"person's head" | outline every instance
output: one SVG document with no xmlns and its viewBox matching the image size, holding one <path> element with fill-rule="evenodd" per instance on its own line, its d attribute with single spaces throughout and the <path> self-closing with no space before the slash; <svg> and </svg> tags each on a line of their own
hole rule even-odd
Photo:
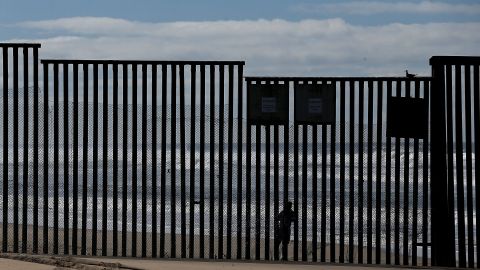
<svg viewBox="0 0 480 270">
<path fill-rule="evenodd" d="M 291 210 L 292 209 L 292 205 L 293 205 L 291 201 L 288 201 L 286 205 L 286 209 L 290 209 Z"/>
</svg>

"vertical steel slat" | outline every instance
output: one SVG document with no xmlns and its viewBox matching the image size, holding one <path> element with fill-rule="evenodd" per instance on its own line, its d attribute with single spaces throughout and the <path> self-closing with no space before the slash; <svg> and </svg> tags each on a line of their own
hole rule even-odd
<svg viewBox="0 0 480 270">
<path fill-rule="evenodd" d="M 209 135 L 210 141 L 210 155 L 209 159 L 210 163 L 210 209 L 209 218 L 210 216 L 209 233 L 210 238 L 209 241 L 209 258 L 213 259 L 215 255 L 214 248 L 215 235 L 214 234 L 215 224 L 214 219 L 215 221 L 215 121 L 215 65 L 210 65 L 210 137 Z"/>
<path fill-rule="evenodd" d="M 3 149 L 3 190 L 3 215 L 2 237 L 3 235 L 2 244 L 2 251 L 7 253 L 8 249 L 8 211 L 9 207 L 8 190 L 8 182 L 10 181 L 4 179 L 9 179 L 8 166 L 9 161 L 8 152 L 9 145 L 8 138 L 9 133 L 8 130 L 9 125 L 8 122 L 8 95 L 9 97 L 8 88 L 8 80 L 9 76 L 8 71 L 8 47 L 2 47 L 3 59 L 2 57 L 3 63 L 3 95 L 3 110 Z"/>
<path fill-rule="evenodd" d="M 317 154 L 318 154 L 317 148 L 318 146 L 318 126 L 313 124 L 312 129 L 312 261 L 315 262 L 318 260 L 317 255 L 317 242 L 318 212 L 318 205 L 317 201 L 318 197 L 318 178 L 317 174 L 318 158 Z"/>
<path fill-rule="evenodd" d="M 255 137 L 256 135 L 255 148 L 256 157 L 255 168 L 255 190 L 256 194 L 255 203 L 256 208 L 255 213 L 255 259 L 260 261 L 260 232 L 261 226 L 260 221 L 261 215 L 260 210 L 261 204 L 260 205 L 261 196 L 260 198 L 261 184 L 261 126 L 256 124 L 256 132 Z"/>
<path fill-rule="evenodd" d="M 122 101 L 123 105 L 122 120 L 122 132 L 123 130 L 122 138 L 123 142 L 122 147 L 123 147 L 122 154 L 122 252 L 122 256 L 127 256 L 127 205 L 128 183 L 128 172 L 127 174 L 128 166 L 128 106 L 128 65 L 124 64 L 122 67 L 122 95 L 123 93 Z"/>
<path fill-rule="evenodd" d="M 274 124 L 274 135 L 273 133 L 274 139 L 274 157 L 273 161 L 274 165 L 274 207 L 273 213 L 274 219 L 274 231 L 278 223 L 277 216 L 279 212 L 279 171 L 278 173 L 279 167 L 279 126 Z M 274 233 L 274 260 L 278 260 L 279 258 L 278 240 L 276 235 Z M 237 214 L 240 220 L 241 213 Z M 241 160 L 239 156 L 239 161 Z M 237 237 L 238 239 L 241 235 Z"/>
<path fill-rule="evenodd" d="M 474 252 L 473 229 L 473 196 L 472 192 L 473 188 L 472 181 L 472 168 L 473 170 L 472 161 L 472 130 L 471 103 L 471 67 L 466 64 L 464 73 L 465 87 L 465 136 L 466 150 L 465 148 L 466 156 L 466 172 L 467 188 L 466 186 L 467 194 L 467 219 L 468 257 L 468 268 L 474 268 Z"/>
<path fill-rule="evenodd" d="M 308 125 L 302 125 L 302 241 L 302 261 L 307 261 L 308 257 L 307 248 L 307 195 L 308 197 L 307 190 L 307 169 L 308 165 L 307 161 L 308 147 L 308 136 L 307 138 L 308 130 Z"/>
<path fill-rule="evenodd" d="M 153 64 L 152 67 L 152 83 L 151 81 L 152 90 L 151 88 L 152 94 L 151 98 L 152 100 L 152 152 L 152 190 L 152 246 L 151 253 L 153 258 L 157 257 L 157 187 L 157 124 L 157 65 Z"/>
<path fill-rule="evenodd" d="M 264 233 L 265 241 L 264 246 L 265 254 L 264 256 L 265 260 L 270 260 L 270 150 L 271 136 L 270 125 L 265 126 L 265 135 L 266 139 L 265 144 L 265 198 L 264 196 L 265 202 L 265 218 Z"/>
<path fill-rule="evenodd" d="M 455 139 L 456 169 L 457 207 L 458 223 L 457 227 L 458 237 L 458 250 L 459 254 L 458 256 L 459 267 L 466 267 L 465 223 L 464 202 L 464 177 L 463 168 L 464 170 L 463 161 L 463 120 L 462 87 L 461 65 L 455 65 L 455 127 L 456 135 Z"/>
<path fill-rule="evenodd" d="M 375 244 L 376 248 L 375 263 L 380 265 L 381 261 L 381 225 L 382 217 L 381 213 L 382 205 L 382 194 L 383 194 L 381 190 L 382 186 L 382 172 L 383 138 L 382 139 L 383 131 L 383 81 L 377 81 L 377 133 L 376 137 L 377 143 L 376 150 L 377 154 L 376 175 L 376 192 L 375 190 L 376 198 L 376 214 L 375 218 L 376 222 L 375 229 L 376 227 L 376 242 Z M 387 223 L 390 222 L 388 218 Z"/>
<path fill-rule="evenodd" d="M 284 126 L 284 190 L 283 192 L 284 194 L 283 202 L 284 210 L 289 200 L 289 167 L 289 137 L 290 123 L 288 120 L 287 122 Z M 288 258 L 288 250 L 287 246 L 283 247 L 282 245 L 282 257 L 284 258 Z M 247 176 L 251 176 L 248 173 Z M 248 226 L 250 224 L 247 221 Z M 247 187 L 247 192 L 248 192 L 248 188 Z M 247 148 L 247 152 L 248 154 L 248 150 Z M 247 202 L 249 202 L 248 199 Z M 248 203 L 247 206 L 248 208 Z"/>
<path fill-rule="evenodd" d="M 33 48 L 33 82 L 34 86 L 33 93 L 34 97 L 33 104 L 33 244 L 32 253 L 38 253 L 38 232 L 39 192 L 39 147 L 39 118 L 39 85 L 38 62 L 38 48 Z"/>
<path fill-rule="evenodd" d="M 195 242 L 195 225 L 195 162 L 195 137 L 196 133 L 195 126 L 195 110 L 196 96 L 197 74 L 196 76 L 197 68 L 194 64 L 190 68 L 190 83 L 191 81 L 190 90 L 190 96 L 191 112 L 190 123 L 190 217 L 189 238 L 188 245 L 189 258 L 193 258 L 194 254 Z"/>
<path fill-rule="evenodd" d="M 166 194 L 166 139 L 167 135 L 166 131 L 167 107 L 167 65 L 163 63 L 161 73 L 162 71 L 162 82 L 161 89 L 162 99 L 161 134 L 162 132 L 161 141 L 161 170 L 160 199 L 161 203 L 160 216 L 160 258 L 165 258 L 165 228 L 166 220 L 165 216 Z"/>
<path fill-rule="evenodd" d="M 331 133 L 330 146 L 330 215 L 334 214 L 330 218 L 330 261 L 335 263 L 336 259 L 336 217 L 335 213 L 336 205 L 336 197 L 335 199 L 336 191 L 335 183 L 336 181 L 335 159 L 336 147 L 336 118 L 333 123 L 330 127 L 331 128 L 330 133 Z M 335 111 L 336 109 L 336 100 L 335 102 Z M 335 89 L 336 92 L 336 86 Z"/>
<path fill-rule="evenodd" d="M 345 100 L 346 92 L 345 85 L 345 81 L 341 81 L 340 84 L 340 195 L 340 209 L 339 238 L 339 262 L 344 264 L 345 258 Z"/>
<path fill-rule="evenodd" d="M 417 265 L 417 244 L 418 240 L 417 238 L 418 216 L 418 185 L 419 173 L 418 169 L 419 157 L 419 143 L 418 139 L 414 139 L 414 153 L 413 180 L 412 203 L 412 233 L 413 231 L 412 238 L 412 256 L 412 265 L 415 266 Z M 416 80 L 414 84 L 414 97 L 419 99 L 420 89 L 420 81 Z"/>
<path fill-rule="evenodd" d="M 132 68 L 132 124 L 131 128 L 132 132 L 132 167 L 131 171 L 132 179 L 132 189 L 131 193 L 132 199 L 132 226 L 131 249 L 131 256 L 136 258 L 137 240 L 137 221 L 138 217 L 137 212 L 137 176 L 138 178 L 137 169 L 138 163 L 137 165 L 138 150 L 137 145 L 138 141 L 137 136 L 137 124 L 138 116 L 137 112 L 138 100 L 137 102 L 138 95 L 137 90 L 138 82 L 138 78 L 137 65 L 133 63 Z"/>
<path fill-rule="evenodd" d="M 98 134 L 99 130 L 98 121 L 98 108 L 99 104 L 98 97 L 98 64 L 94 64 L 93 67 L 93 166 L 93 180 L 92 184 L 93 194 L 92 217 L 92 255 L 96 257 L 97 251 L 97 220 L 98 202 L 97 198 L 98 186 Z"/>
<path fill-rule="evenodd" d="M 355 81 L 350 80 L 349 83 L 349 133 L 349 255 L 348 262 L 353 264 L 354 260 L 354 223 L 355 201 L 355 195 L 354 191 L 355 187 L 355 173 L 354 169 L 355 157 L 355 97 Z"/>
<path fill-rule="evenodd" d="M 224 177 L 224 82 L 225 84 L 224 75 L 224 65 L 220 65 L 220 69 L 219 70 L 220 74 L 219 89 L 219 184 L 218 182 L 219 189 L 219 193 L 218 228 L 218 257 L 222 259 L 224 258 L 223 253 L 223 201 L 224 185 L 223 181 Z"/>
<path fill-rule="evenodd" d="M 358 230 L 358 263 L 363 264 L 364 237 L 363 232 L 364 227 L 363 216 L 364 194 L 363 181 L 364 183 L 364 149 L 364 110 L 364 87 L 365 81 L 359 81 L 359 118 L 358 116 L 359 121 L 358 150 L 359 148 L 358 167 Z"/>
<path fill-rule="evenodd" d="M 447 133 L 446 137 L 447 143 L 447 156 L 448 160 L 447 163 L 448 171 L 447 169 L 448 193 L 448 209 L 449 213 L 454 213 L 455 202 L 454 173 L 454 152 L 453 139 L 455 131 L 453 127 L 453 118 L 454 116 L 452 108 L 453 108 L 453 97 L 454 93 L 452 90 L 452 65 L 447 65 L 445 70 L 446 96 L 446 125 Z M 449 226 L 450 232 L 455 233 L 455 221 L 453 217 L 447 221 Z M 450 244 L 454 245 L 453 246 L 453 250 L 456 250 L 453 236 Z M 433 244 L 434 240 L 432 240 L 432 249 L 437 248 Z M 454 261 L 452 266 L 457 264 Z M 432 202 L 432 207 L 436 206 Z M 431 150 L 435 150 L 433 146 Z M 432 192 L 434 191 L 432 188 Z"/>
<path fill-rule="evenodd" d="M 238 130 L 237 139 L 237 259 L 242 259 L 242 229 L 243 209 L 242 205 L 243 185 L 242 181 L 243 167 L 243 154 L 242 150 L 243 144 L 243 65 L 237 65 L 237 113 L 238 120 L 237 132 Z M 278 167 L 276 171 L 278 171 Z M 277 146 L 278 148 L 278 141 Z"/>
<path fill-rule="evenodd" d="M 238 117 L 237 136 L 237 198 L 237 259 L 242 259 L 242 228 L 243 212 L 242 201 L 243 181 L 242 183 L 243 154 L 242 150 L 243 144 L 243 65 L 237 65 L 237 104 L 238 108 L 237 113 Z M 277 140 L 277 160 L 278 158 L 278 138 Z M 274 171 L 278 173 L 278 159 L 277 162 L 277 170 Z M 278 181 L 278 174 L 277 179 Z"/>
<path fill-rule="evenodd" d="M 53 130 L 54 140 L 54 147 L 53 151 L 54 161 L 53 167 L 54 171 L 54 203 L 53 207 L 54 217 L 54 233 L 53 237 L 54 245 L 54 249 L 53 253 L 58 255 L 59 243 L 58 241 L 59 235 L 58 221 L 59 217 L 59 211 L 58 207 L 59 203 L 59 193 L 58 195 L 59 187 L 59 74 L 58 76 L 59 67 L 56 62 L 53 67 L 54 69 L 54 98 L 53 118 L 54 124 Z"/>
<path fill-rule="evenodd" d="M 200 254 L 200 258 L 204 258 L 204 215 L 204 204 L 205 194 L 204 188 L 205 162 L 205 65 L 201 65 L 200 68 L 200 155 L 200 189 L 200 236 L 199 240 L 200 244 L 199 248 Z"/>
<path fill-rule="evenodd" d="M 102 178 L 103 182 L 102 189 L 103 192 L 102 197 L 102 256 L 107 256 L 107 237 L 108 233 L 107 229 L 108 191 L 108 134 L 109 130 L 108 123 L 108 74 L 108 64 L 103 64 L 103 100 L 103 135 L 103 154 L 102 161 L 103 165 L 102 174 L 103 172 Z"/>
<path fill-rule="evenodd" d="M 480 153 L 480 136 L 480 90 L 479 69 L 479 65 L 475 65 L 473 68 L 474 82 L 474 103 L 473 101 L 474 109 L 474 131 L 475 151 L 475 156 L 477 158 Z M 475 159 L 475 197 L 480 196 L 480 163 L 479 159 Z M 476 230 L 476 239 L 475 243 L 480 243 L 480 230 Z M 480 248 L 476 248 L 476 253 L 477 263 L 480 259 Z M 480 209 L 480 200 L 477 199 L 475 202 L 475 209 Z M 476 215 L 475 224 L 480 224 L 480 215 Z"/>
<path fill-rule="evenodd" d="M 251 239 L 251 192 L 252 188 L 251 181 L 252 176 L 251 171 L 251 155 L 252 151 L 251 146 L 251 127 L 250 123 L 247 123 L 246 130 L 246 187 L 245 185 L 246 192 L 245 197 L 246 203 L 245 216 L 245 225 L 246 223 L 245 232 L 245 259 L 250 261 Z M 247 88 L 247 99 L 248 101 L 249 90 L 251 89 Z"/>
<path fill-rule="evenodd" d="M 143 63 L 141 72 L 142 74 L 142 111 L 142 257 L 146 257 L 147 253 L 147 234 L 146 230 L 147 226 L 147 191 L 147 90 L 147 65 Z"/>
<path fill-rule="evenodd" d="M 29 116 L 29 94 L 30 89 L 29 86 L 28 51 L 28 47 L 23 47 L 23 64 L 24 94 L 24 125 L 23 134 L 24 138 L 23 157 L 23 200 L 22 211 L 23 209 L 22 218 L 22 253 L 26 253 L 27 249 L 27 234 L 28 222 L 27 218 L 28 210 L 27 212 L 28 202 L 28 166 L 29 162 L 28 159 L 29 155 L 28 146 L 29 124 L 28 120 Z"/>
<path fill-rule="evenodd" d="M 192 65 L 191 68 L 191 106 L 191 119 L 190 123 L 191 127 L 190 133 L 190 183 L 189 187 L 190 191 L 190 197 L 189 230 L 189 258 L 194 258 L 194 228 L 195 222 L 194 218 L 195 210 L 195 151 L 195 139 L 196 131 L 195 127 L 196 93 L 196 65 Z"/>
<path fill-rule="evenodd" d="M 386 209 L 385 218 L 386 222 L 385 227 L 385 232 L 390 232 L 391 230 L 391 180 L 391 137 L 386 135 L 385 168 L 385 211 Z M 386 233 L 386 242 L 385 240 L 386 246 L 385 248 L 386 258 L 385 262 L 387 265 L 391 264 L 391 233 Z M 392 94 L 392 81 L 387 81 L 387 88 L 386 95 L 388 99 Z"/>
<path fill-rule="evenodd" d="M 86 255 L 86 247 L 87 237 L 86 233 L 87 217 L 87 203 L 88 181 L 88 110 L 89 103 L 88 100 L 88 81 L 89 83 L 88 74 L 88 64 L 82 64 L 83 70 L 83 104 L 84 102 L 83 131 L 82 133 L 83 137 L 82 149 L 83 151 L 83 161 L 82 184 L 82 224 L 81 247 L 81 255 Z M 48 95 L 45 93 L 45 104 L 47 107 Z M 44 130 L 45 132 L 48 122 L 45 118 Z M 44 168 L 44 174 L 49 172 Z M 47 111 L 45 117 L 48 116 Z M 45 156 L 45 160 L 47 160 L 47 156 Z M 44 79 L 47 80 L 48 76 Z M 46 132 L 46 137 L 48 134 Z"/>
<path fill-rule="evenodd" d="M 404 232 L 403 241 L 403 264 L 408 266 L 409 262 L 409 249 L 408 251 L 409 243 L 409 222 L 404 222 L 409 220 L 409 186 L 410 176 L 409 178 L 410 172 L 410 139 L 405 137 L 404 144 L 404 161 L 405 165 L 404 166 L 404 196 L 403 200 L 404 204 L 403 212 L 404 216 L 403 221 L 403 234 Z M 410 81 L 405 81 L 405 90 L 406 88 L 405 96 L 410 98 Z"/>
<path fill-rule="evenodd" d="M 113 198 L 113 223 L 112 250 L 112 256 L 117 256 L 118 252 L 118 179 L 118 154 L 119 150 L 118 137 L 118 98 L 119 94 L 118 89 L 118 65 L 114 63 L 113 68 L 113 88 L 112 95 L 113 101 L 112 130 L 113 128 L 112 134 L 113 146 L 112 144 L 113 156 L 112 170 Z"/>
<path fill-rule="evenodd" d="M 325 263 L 326 259 L 326 215 L 327 203 L 326 205 L 327 199 L 327 166 L 326 162 L 327 158 L 327 125 L 323 123 L 321 132 L 322 148 L 322 157 L 321 161 L 322 169 L 322 174 L 321 205 L 321 255 L 320 261 Z"/>
<path fill-rule="evenodd" d="M 181 187 L 181 246 L 181 258 L 186 258 L 186 182 L 186 176 L 185 143 L 185 83 L 184 85 L 185 75 L 184 76 L 185 69 L 184 64 L 179 66 L 180 102 L 180 155 L 181 177 L 180 181 Z"/>
<path fill-rule="evenodd" d="M 394 178 L 395 184 L 395 203 L 394 210 L 395 208 L 394 225 L 394 246 L 395 260 L 394 265 L 400 265 L 400 230 L 399 226 L 400 226 L 399 220 L 400 216 L 400 161 L 400 138 L 396 137 L 395 140 L 395 174 Z M 396 96 L 399 97 L 401 96 L 401 83 L 397 79 L 396 84 Z"/>
<path fill-rule="evenodd" d="M 367 92 L 368 96 L 367 121 L 368 121 L 367 127 L 368 131 L 367 138 L 367 198 L 367 258 L 367 264 L 372 264 L 372 242 L 373 208 L 373 203 L 372 205 L 373 197 L 373 187 L 372 183 L 373 171 L 373 93 L 373 81 L 369 80 L 367 83 L 368 88 Z"/>
<path fill-rule="evenodd" d="M 172 64 L 171 69 L 171 132 L 171 170 L 170 168 L 171 174 L 171 234 L 171 257 L 174 258 L 176 257 L 176 161 L 177 163 L 176 156 L 176 101 L 177 89 L 176 83 L 177 77 L 177 66 Z"/>
<path fill-rule="evenodd" d="M 233 155 L 232 157 L 233 133 L 233 100 L 234 74 L 233 65 L 229 65 L 228 68 L 228 119 L 227 142 L 227 201 L 227 245 L 226 258 L 231 260 L 232 246 L 232 199 L 233 201 L 232 194 L 232 182 L 233 178 L 232 171 Z"/>
<path fill-rule="evenodd" d="M 18 229 L 19 217 L 19 204 L 19 138 L 19 96 L 18 75 L 19 71 L 18 62 L 18 47 L 14 47 L 13 50 L 13 226 L 13 252 L 18 253 L 19 249 L 18 245 L 19 241 Z"/>
<path fill-rule="evenodd" d="M 294 222 L 294 242 L 293 253 L 294 261 L 298 261 L 298 229 L 299 231 L 298 224 L 299 209 L 298 204 L 298 188 L 299 184 L 298 180 L 299 176 L 298 174 L 299 160 L 298 156 L 299 156 L 298 144 L 299 136 L 298 132 L 299 134 L 298 128 L 299 130 L 299 125 L 295 123 L 294 126 L 294 204 L 293 202 L 294 210 L 295 214 L 296 212 L 297 217 Z M 296 85 L 295 83 L 295 87 L 296 89 Z"/>
<path fill-rule="evenodd" d="M 423 176 L 422 181 L 423 185 L 423 189 L 422 218 L 422 226 L 423 224 L 422 233 L 422 266 L 428 266 L 428 236 L 430 231 L 429 228 L 429 218 L 428 214 L 429 204 L 429 187 L 428 189 L 429 181 L 429 135 L 423 140 L 423 167 L 422 165 Z M 427 101 L 428 105 L 430 102 L 430 85 L 428 80 L 424 80 L 424 97 Z M 430 114 L 429 117 L 430 120 Z"/>
<path fill-rule="evenodd" d="M 43 253 L 48 254 L 48 244 L 49 240 L 48 235 L 49 230 L 48 226 L 49 210 L 48 202 L 49 188 L 48 182 L 49 170 L 49 160 L 48 156 L 49 148 L 48 142 L 49 134 L 49 127 L 48 123 L 49 115 L 49 68 L 48 64 L 43 64 L 44 84 L 44 125 L 43 130 L 44 132 L 43 137 L 44 148 L 43 152 L 44 156 L 43 161 L 43 196 L 43 207 L 44 205 L 43 214 Z M 5 120 L 8 114 L 5 114 Z M 4 236 L 7 235 L 5 231 Z M 8 127 L 6 122 L 6 127 Z"/>
<path fill-rule="evenodd" d="M 69 213 L 69 164 L 70 166 L 69 157 L 69 104 L 69 92 L 69 87 L 68 83 L 69 79 L 68 72 L 69 74 L 69 67 L 67 63 L 63 63 L 63 86 L 64 94 L 63 98 L 64 106 L 64 140 L 63 144 L 64 156 L 64 175 L 63 173 L 64 181 L 64 235 L 64 254 L 69 254 L 69 224 L 70 220 Z"/>
</svg>

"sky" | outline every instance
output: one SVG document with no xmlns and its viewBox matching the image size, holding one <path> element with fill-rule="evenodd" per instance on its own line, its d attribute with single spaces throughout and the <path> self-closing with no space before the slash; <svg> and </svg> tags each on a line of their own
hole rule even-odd
<svg viewBox="0 0 480 270">
<path fill-rule="evenodd" d="M 406 70 L 422 75 L 430 75 L 429 58 L 434 55 L 480 55 L 480 0 L 439 1 L 435 0 L 399 1 L 344 0 L 340 1 L 298 0 L 179 0 L 173 1 L 149 0 L 0 0 L 0 42 L 41 42 L 40 58 L 133 59 L 169 60 L 246 60 L 245 74 L 252 76 L 402 76 Z"/>
</svg>

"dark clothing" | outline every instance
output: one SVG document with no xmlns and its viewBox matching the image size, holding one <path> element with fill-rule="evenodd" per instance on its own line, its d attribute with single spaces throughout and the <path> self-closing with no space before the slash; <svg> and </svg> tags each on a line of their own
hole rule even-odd
<svg viewBox="0 0 480 270">
<path fill-rule="evenodd" d="M 287 251 L 288 245 L 290 241 L 291 229 L 291 223 L 296 220 L 296 216 L 295 212 L 288 208 L 279 213 L 276 218 L 275 223 L 275 247 L 278 249 L 281 243 L 282 245 L 282 260 L 286 260 L 288 259 L 287 255 Z"/>
</svg>

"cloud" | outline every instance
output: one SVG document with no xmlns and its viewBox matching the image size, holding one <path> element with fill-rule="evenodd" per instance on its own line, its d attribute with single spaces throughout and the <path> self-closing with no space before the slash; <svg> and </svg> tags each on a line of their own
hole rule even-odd
<svg viewBox="0 0 480 270">
<path fill-rule="evenodd" d="M 335 13 L 363 15 L 368 15 L 384 13 L 401 13 L 424 14 L 450 14 L 473 15 L 480 15 L 480 4 L 456 4 L 441 2 L 424 1 L 418 2 L 391 2 L 369 1 L 356 1 L 354 2 L 350 2 L 330 4 L 301 4 L 294 7 L 293 10 L 309 13 Z"/>
<path fill-rule="evenodd" d="M 341 19 L 289 21 L 285 20 L 257 20 L 149 23 L 110 18 L 84 17 L 74 17 L 55 20 L 24 22 L 20 27 L 48 33 L 49 38 L 37 39 L 9 40 L 20 42 L 42 42 L 41 58 L 133 59 L 184 60 L 246 60 L 246 75 L 344 76 L 365 76 L 402 75 L 406 67 L 413 72 L 427 75 L 431 73 L 427 61 L 431 55 L 480 55 L 480 35 L 478 31 L 480 23 L 391 24 L 380 26 L 364 26 L 352 25 Z"/>
</svg>

